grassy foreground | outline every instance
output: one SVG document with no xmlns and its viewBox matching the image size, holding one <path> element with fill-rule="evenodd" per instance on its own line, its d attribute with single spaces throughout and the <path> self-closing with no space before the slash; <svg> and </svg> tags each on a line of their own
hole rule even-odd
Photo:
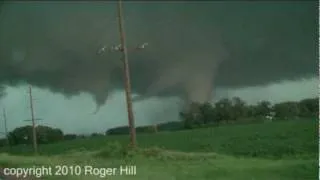
<svg viewBox="0 0 320 180">
<path fill-rule="evenodd" d="M 317 178 L 317 160 L 271 160 L 247 158 L 237 158 L 220 155 L 205 155 L 207 156 L 189 153 L 183 155 L 176 153 L 173 155 L 168 152 L 167 153 L 174 158 L 165 158 L 135 157 L 129 160 L 107 159 L 98 158 L 86 153 L 82 153 L 72 156 L 63 155 L 55 157 L 36 157 L 38 158 L 11 156 L 2 154 L 0 157 L 0 163 L 9 167 L 31 167 L 35 165 L 45 165 L 53 167 L 56 165 L 78 165 L 83 168 L 87 165 L 101 168 L 102 167 L 107 168 L 118 167 L 121 165 L 134 165 L 138 168 L 135 176 L 117 174 L 113 176 L 108 176 L 103 179 L 126 180 L 126 179 L 149 180 L 196 180 L 268 180 L 291 180 L 298 179 L 311 180 Z M 97 175 L 86 175 L 82 169 L 81 176 L 49 176 L 41 179 L 64 179 L 68 180 L 77 179 L 102 179 Z"/>
<path fill-rule="evenodd" d="M 228 126 L 177 132 L 166 132 L 155 134 L 138 135 L 139 145 L 143 148 L 136 151 L 129 151 L 124 146 L 127 142 L 127 136 L 114 136 L 72 141 L 40 146 L 42 156 L 36 157 L 27 156 L 31 147 L 14 146 L 10 155 L 5 153 L 0 154 L 0 167 L 29 167 L 45 165 L 54 168 L 55 165 L 78 165 L 82 168 L 89 166 L 104 168 L 117 168 L 121 165 L 135 165 L 138 173 L 134 176 L 118 175 L 108 176 L 102 179 L 113 179 L 166 180 L 187 180 L 191 179 L 202 180 L 289 180 L 314 179 L 318 178 L 318 130 L 317 121 L 289 121 L 260 124 Z M 48 176 L 40 179 L 101 179 L 98 175 L 85 175 L 83 168 L 80 176 Z"/>
</svg>

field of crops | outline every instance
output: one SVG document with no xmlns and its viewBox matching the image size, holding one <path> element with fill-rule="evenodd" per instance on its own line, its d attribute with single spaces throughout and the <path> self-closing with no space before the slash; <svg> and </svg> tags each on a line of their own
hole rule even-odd
<svg viewBox="0 0 320 180">
<path fill-rule="evenodd" d="M 297 155 L 302 155 L 315 156 L 318 152 L 318 147 L 317 143 L 318 135 L 317 122 L 308 120 L 306 121 L 296 121 L 267 123 L 244 125 L 229 125 L 212 128 L 207 128 L 175 132 L 162 132 L 155 134 L 141 134 L 136 137 L 140 147 L 161 147 L 167 149 L 186 152 L 214 152 L 222 154 L 239 156 L 268 157 L 272 157 L 279 158 L 284 156 Z M 67 141 L 55 144 L 41 145 L 39 148 L 42 155 L 54 155 L 63 153 L 74 150 L 96 150 L 103 149 L 109 142 L 118 142 L 126 146 L 129 139 L 127 135 L 119 135 L 115 136 L 109 136 Z M 16 146 L 11 149 L 12 153 L 25 155 L 32 152 L 32 146 Z"/>
<path fill-rule="evenodd" d="M 137 136 L 141 150 L 134 152 L 127 152 L 125 147 L 128 142 L 128 136 L 119 136 L 99 137 L 80 140 L 72 140 L 59 143 L 39 146 L 42 157 L 15 156 L 19 155 L 29 155 L 32 151 L 32 147 L 21 146 L 11 147 L 11 154 L 0 154 L 0 165 L 15 167 L 20 166 L 27 167 L 35 164 L 39 165 L 68 164 L 78 164 L 82 165 L 93 164 L 100 167 L 115 166 L 128 163 L 135 164 L 138 172 L 136 176 L 113 176 L 107 179 L 179 179 L 192 179 L 243 180 L 266 180 L 313 179 L 317 178 L 318 164 L 318 126 L 316 121 L 302 121 L 297 120 L 246 125 L 229 125 L 212 128 L 207 128 L 176 132 L 162 132 L 155 134 L 141 134 Z M 61 179 L 93 179 L 98 178 L 93 176 L 87 177 L 68 176 Z M 60 179 L 52 176 L 48 179 Z"/>
</svg>

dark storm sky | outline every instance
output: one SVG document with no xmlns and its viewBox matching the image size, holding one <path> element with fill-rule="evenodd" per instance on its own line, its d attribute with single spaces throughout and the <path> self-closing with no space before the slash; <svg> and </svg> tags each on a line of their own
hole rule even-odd
<svg viewBox="0 0 320 180">
<path fill-rule="evenodd" d="M 213 90 L 217 87 L 223 87 L 234 88 L 267 84 L 287 80 L 313 77 L 317 75 L 317 9 L 317 1 L 285 1 L 281 2 L 273 1 L 271 2 L 219 2 L 175 3 L 171 2 L 153 3 L 125 3 L 125 24 L 127 36 L 127 44 L 129 48 L 145 42 L 150 43 L 145 50 L 129 53 L 132 78 L 132 86 L 135 93 L 147 96 L 174 95 L 190 98 L 195 100 L 204 98 L 202 94 Z M 16 85 L 23 81 L 58 92 L 66 94 L 76 94 L 80 92 L 88 92 L 94 95 L 98 104 L 104 104 L 108 94 L 123 87 L 121 66 L 119 62 L 120 54 L 116 53 L 106 53 L 102 56 L 98 56 L 96 52 L 101 45 L 109 46 L 119 44 L 119 39 L 115 3 L 97 2 L 83 3 L 71 2 L 39 2 L 11 3 L 7 2 L 1 7 L 0 32 L 0 83 Z"/>
</svg>

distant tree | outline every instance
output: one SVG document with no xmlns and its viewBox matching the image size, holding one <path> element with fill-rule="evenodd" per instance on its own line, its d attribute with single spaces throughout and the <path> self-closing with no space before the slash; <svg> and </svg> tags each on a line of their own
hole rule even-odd
<svg viewBox="0 0 320 180">
<path fill-rule="evenodd" d="M 15 129 L 11 132 L 9 132 L 9 136 L 8 134 L 10 144 L 14 145 L 21 144 L 31 144 L 32 142 L 32 126 L 22 126 L 24 127 L 19 127 Z"/>
<path fill-rule="evenodd" d="M 5 138 L 1 138 L 0 141 L 0 147 L 6 146 L 7 144 L 7 139 Z"/>
<path fill-rule="evenodd" d="M 273 106 L 273 111 L 275 112 L 275 116 L 279 118 L 286 119 L 297 117 L 299 116 L 300 112 L 299 106 L 298 103 L 294 102 L 281 102 L 283 103 L 278 103 Z"/>
<path fill-rule="evenodd" d="M 92 132 L 91 137 L 101 137 L 105 135 L 98 133 L 97 133 L 93 133 Z"/>
<path fill-rule="evenodd" d="M 184 125 L 183 122 L 179 121 L 175 121 L 177 122 L 171 122 L 163 123 L 158 125 L 158 131 L 175 131 L 184 129 Z"/>
<path fill-rule="evenodd" d="M 302 100 L 298 103 L 298 105 L 300 110 L 300 114 L 298 114 L 302 117 L 318 117 L 319 105 L 319 98 L 310 98 Z"/>
<path fill-rule="evenodd" d="M 261 117 L 262 115 L 263 117 L 269 115 L 272 109 L 271 109 L 272 107 L 270 102 L 268 101 L 263 101 L 259 102 L 256 106 L 255 111 L 255 116 Z"/>
<path fill-rule="evenodd" d="M 256 115 L 257 113 L 258 115 L 257 110 L 256 106 L 252 105 L 249 105 L 247 108 L 247 116 L 250 117 L 255 117 Z"/>
<path fill-rule="evenodd" d="M 63 132 L 59 129 L 52 128 L 47 126 L 38 126 L 36 127 L 37 141 L 40 145 L 41 144 L 51 143 L 63 140 Z M 28 126 L 19 127 L 15 129 L 11 132 L 9 132 L 9 142 L 14 145 L 17 144 L 31 144 L 33 139 L 32 128 L 33 127 L 28 125 Z"/>
<path fill-rule="evenodd" d="M 65 135 L 64 136 L 64 140 L 73 140 L 77 138 L 77 135 L 75 134 L 67 134 Z"/>
<path fill-rule="evenodd" d="M 141 127 L 136 127 L 136 133 L 149 133 L 153 131 L 154 130 L 150 129 L 150 126 L 139 126 Z"/>
<path fill-rule="evenodd" d="M 188 112 L 180 112 L 180 115 L 179 113 L 181 120 L 182 118 L 183 124 L 185 129 L 192 129 L 194 128 L 196 123 L 195 122 L 194 115 L 193 117 L 192 113 Z"/>
<path fill-rule="evenodd" d="M 63 140 L 63 134 L 62 130 L 54 128 L 53 128 L 46 126 L 37 126 L 36 131 L 37 129 L 37 139 L 39 144 L 44 144 L 51 143 Z"/>
<path fill-rule="evenodd" d="M 232 113 L 233 117 L 231 117 L 235 120 L 238 120 L 240 118 L 248 116 L 247 115 L 247 111 L 249 110 L 247 110 L 245 101 L 244 101 L 238 97 L 234 97 L 232 100 L 232 111 L 233 111 Z"/>
<path fill-rule="evenodd" d="M 199 109 L 201 116 L 200 115 L 200 120 L 202 123 L 203 124 L 207 124 L 212 123 L 214 122 L 216 118 L 214 108 L 211 104 L 207 102 L 208 103 L 205 103 L 201 105 L 200 105 Z"/>
<path fill-rule="evenodd" d="M 116 135 L 125 134 L 129 134 L 129 127 L 127 126 L 122 126 L 120 127 L 112 128 L 106 131 L 106 135 Z"/>
<path fill-rule="evenodd" d="M 192 129 L 198 127 L 202 124 L 203 124 L 203 120 L 202 115 L 200 110 L 201 104 L 194 102 L 192 103 L 191 103 L 189 107 L 184 111 L 179 113 L 180 117 L 184 123 L 184 127 L 187 129 Z"/>
<path fill-rule="evenodd" d="M 135 128 L 138 130 L 139 129 L 141 130 L 136 132 L 139 133 L 139 132 L 146 133 L 157 133 L 158 131 L 158 126 L 157 128 L 158 125 L 157 124 L 152 124 L 154 125 L 142 126 L 144 127 L 139 127 Z"/>
<path fill-rule="evenodd" d="M 232 101 L 226 98 L 225 98 L 215 103 L 215 105 L 216 115 L 218 119 L 216 120 L 220 121 L 224 121 L 224 120 L 228 122 L 228 121 L 233 119 L 234 115 L 232 104 Z"/>
<path fill-rule="evenodd" d="M 77 139 L 85 139 L 87 136 L 83 134 L 79 134 L 81 135 L 77 135 Z"/>
</svg>

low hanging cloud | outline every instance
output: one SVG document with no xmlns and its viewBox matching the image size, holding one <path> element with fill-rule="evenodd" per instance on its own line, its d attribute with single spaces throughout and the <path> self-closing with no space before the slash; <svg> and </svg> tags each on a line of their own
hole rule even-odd
<svg viewBox="0 0 320 180">
<path fill-rule="evenodd" d="M 195 101 L 204 102 L 212 97 L 211 93 L 216 87 L 234 88 L 261 85 L 287 80 L 292 80 L 317 76 L 317 46 L 318 10 L 317 1 L 295 1 L 275 2 L 201 2 L 175 3 L 171 2 L 151 3 L 124 3 L 124 16 L 133 92 L 139 95 L 135 100 L 139 100 L 155 96 L 177 96 L 187 101 Z M 115 91 L 123 89 L 123 71 L 121 61 L 121 53 L 108 51 L 102 54 L 96 54 L 104 46 L 109 47 L 120 44 L 117 20 L 116 3 L 102 2 L 24 2 L 6 2 L 1 6 L 0 23 L 0 85 L 7 85 L 16 86 L 23 82 L 70 96 L 85 92 L 91 93 L 99 106 L 105 103 L 109 95 Z M 138 50 L 134 48 L 146 42 L 149 44 L 144 49 Z"/>
</svg>

